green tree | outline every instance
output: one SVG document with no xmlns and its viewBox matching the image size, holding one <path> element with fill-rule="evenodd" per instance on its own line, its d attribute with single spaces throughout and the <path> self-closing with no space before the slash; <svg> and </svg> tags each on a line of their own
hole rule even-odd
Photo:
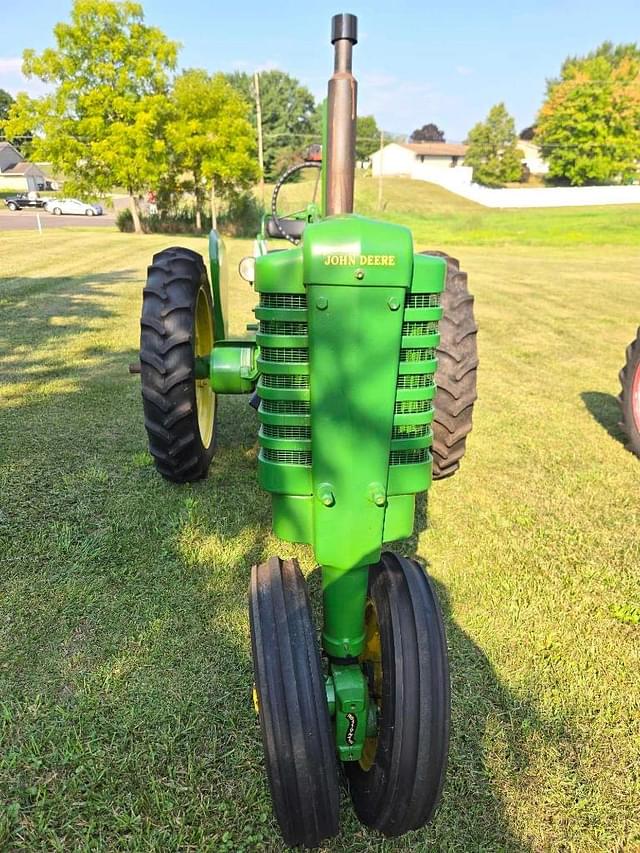
<svg viewBox="0 0 640 853">
<path fill-rule="evenodd" d="M 264 149 L 265 177 L 273 179 L 278 176 L 277 166 L 283 166 L 283 154 L 289 162 L 295 154 L 301 152 L 311 143 L 320 141 L 315 120 L 316 107 L 313 96 L 309 90 L 288 74 L 278 69 L 260 73 L 259 81 Z M 235 72 L 226 76 L 230 83 L 241 93 L 251 106 L 251 122 L 257 126 L 253 76 L 243 72 Z"/>
<path fill-rule="evenodd" d="M 365 161 L 369 159 L 372 153 L 379 149 L 380 143 L 380 131 L 374 116 L 358 116 L 356 128 L 356 159 L 359 161 Z"/>
<path fill-rule="evenodd" d="M 640 49 L 634 44 L 615 45 L 607 41 L 585 57 L 569 57 L 563 64 L 559 78 L 549 81 L 545 101 L 538 115 L 535 139 L 549 165 L 549 177 L 557 182 L 577 185 L 627 183 L 637 179 L 640 173 Z"/>
<path fill-rule="evenodd" d="M 59 23 L 54 28 L 56 47 L 46 49 L 39 55 L 28 49 L 23 54 L 23 74 L 37 77 L 53 87 L 51 93 L 35 100 L 21 93 L 12 107 L 4 129 L 8 136 L 19 136 L 29 130 L 34 131 L 33 156 L 52 161 L 54 168 L 69 176 L 69 185 L 74 191 L 103 194 L 118 186 L 127 189 L 136 231 L 141 231 L 136 198 L 144 189 L 157 184 L 167 167 L 164 127 L 170 106 L 167 94 L 170 71 L 175 67 L 177 46 L 158 29 L 144 24 L 142 7 L 138 3 L 110 0 L 74 0 L 70 23 Z"/>
<path fill-rule="evenodd" d="M 188 176 L 183 188 L 193 191 L 196 202 L 196 229 L 201 230 L 201 216 L 207 182 L 218 193 L 227 196 L 251 185 L 258 175 L 255 134 L 248 117 L 250 109 L 248 103 L 229 83 L 223 74 L 209 75 L 205 70 L 193 69 L 184 71 L 175 81 L 172 92 L 172 115 L 167 126 L 166 135 L 171 153 L 172 170 L 175 174 Z"/>
<path fill-rule="evenodd" d="M 5 90 L 0 88 L 0 123 L 4 121 L 7 118 L 10 108 L 14 102 L 14 100 L 10 93 Z"/>
<path fill-rule="evenodd" d="M 469 147 L 464 159 L 465 165 L 473 167 L 473 177 L 476 182 L 486 186 L 495 187 L 501 186 L 505 183 L 519 180 L 522 172 L 522 155 L 517 146 L 517 138 L 514 119 L 510 116 L 503 102 L 492 107 L 485 121 L 477 123 L 469 133 L 467 141 Z"/>
</svg>

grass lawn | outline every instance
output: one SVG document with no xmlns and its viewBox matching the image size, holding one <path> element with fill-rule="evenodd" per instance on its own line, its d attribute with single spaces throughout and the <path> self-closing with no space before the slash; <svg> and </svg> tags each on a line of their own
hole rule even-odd
<svg viewBox="0 0 640 853">
<path fill-rule="evenodd" d="M 251 564 L 274 553 L 298 555 L 306 572 L 314 568 L 311 551 L 278 542 L 270 532 L 270 501 L 255 482 L 257 418 L 244 397 L 220 401 L 218 452 L 206 482 L 177 488 L 157 476 L 147 454 L 138 378 L 126 372 L 136 355 L 142 282 L 149 256 L 172 238 L 65 229 L 37 237 L 22 231 L 0 237 L 0 850 L 282 850 L 271 812 L 258 729 L 250 700 L 251 670 L 246 594 Z M 614 397 L 626 345 L 640 322 L 640 209 L 490 212 L 436 191 L 389 182 L 387 215 L 400 221 L 402 196 L 420 248 L 441 247 L 461 257 L 476 295 L 481 366 L 475 424 L 461 472 L 431 490 L 426 528 L 398 548 L 427 562 L 446 612 L 453 684 L 453 725 L 449 772 L 441 810 L 430 828 L 389 841 L 360 827 L 344 797 L 340 835 L 326 851 L 630 851 L 640 849 L 640 500 L 640 463 L 624 449 Z M 232 332 L 242 333 L 255 299 L 250 288 L 232 276 Z M 232 270 L 251 242 L 229 241 Z M 361 188 L 364 211 L 376 199 L 374 182 Z M 178 238 L 174 241 L 206 252 L 205 239 Z"/>
</svg>

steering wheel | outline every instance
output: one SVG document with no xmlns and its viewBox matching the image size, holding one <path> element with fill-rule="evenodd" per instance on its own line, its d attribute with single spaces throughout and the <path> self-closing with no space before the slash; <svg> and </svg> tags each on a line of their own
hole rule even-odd
<svg viewBox="0 0 640 853">
<path fill-rule="evenodd" d="M 284 184 L 294 175 L 306 169 L 321 169 L 322 163 L 315 161 L 307 161 L 289 168 L 278 180 L 273 191 L 271 209 L 273 223 L 280 234 L 287 240 L 295 245 L 299 244 L 303 227 L 293 228 L 288 233 L 287 222 L 306 223 L 310 205 L 315 205 L 320 178 L 320 171 L 318 171 L 314 187 L 311 203 L 301 210 L 280 214 L 277 209 L 279 194 Z"/>
</svg>

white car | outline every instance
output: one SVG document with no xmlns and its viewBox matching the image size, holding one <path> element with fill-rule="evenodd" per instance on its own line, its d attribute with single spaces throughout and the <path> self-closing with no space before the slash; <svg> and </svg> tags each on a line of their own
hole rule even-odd
<svg viewBox="0 0 640 853">
<path fill-rule="evenodd" d="M 91 204 L 83 202 L 77 199 L 68 198 L 66 199 L 49 199 L 45 205 L 45 210 L 56 215 L 66 214 L 70 214 L 91 216 L 103 214 L 103 208 L 97 204 Z"/>
</svg>

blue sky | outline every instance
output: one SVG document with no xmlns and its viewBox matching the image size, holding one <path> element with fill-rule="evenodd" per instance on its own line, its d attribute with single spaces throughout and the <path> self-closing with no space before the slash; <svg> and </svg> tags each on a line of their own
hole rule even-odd
<svg viewBox="0 0 640 853">
<path fill-rule="evenodd" d="M 168 36 L 181 42 L 180 65 L 214 70 L 282 68 L 297 77 L 319 98 L 323 96 L 332 61 L 329 39 L 330 16 L 337 11 L 350 11 L 359 15 L 360 37 L 353 64 L 359 83 L 359 114 L 373 113 L 386 130 L 408 134 L 416 127 L 433 120 L 444 129 L 449 140 L 462 140 L 473 123 L 484 117 L 493 104 L 503 99 L 520 129 L 533 121 L 543 95 L 546 78 L 556 74 L 565 55 L 586 53 L 603 41 L 640 41 L 640 0 L 510 0 L 454 0 L 450 2 L 420 3 L 410 0 L 379 2 L 352 2 L 344 6 L 319 2 L 265 2 L 217 3 L 213 0 L 146 0 L 143 4 L 147 21 L 162 28 Z M 71 0 L 37 0 L 28 13 L 4 15 L 0 32 L 0 86 L 14 93 L 20 89 L 38 93 L 38 82 L 22 80 L 19 70 L 22 50 L 29 47 L 39 50 L 52 43 L 52 24 L 67 18 Z"/>
</svg>

